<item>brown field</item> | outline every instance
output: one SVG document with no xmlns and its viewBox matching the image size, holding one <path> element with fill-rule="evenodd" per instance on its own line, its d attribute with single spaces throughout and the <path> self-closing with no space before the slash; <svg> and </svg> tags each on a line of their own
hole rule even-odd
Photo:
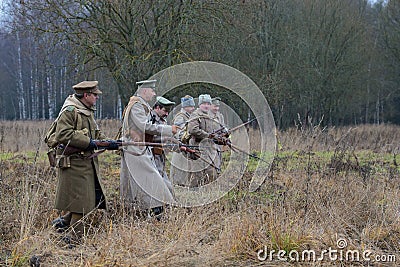
<svg viewBox="0 0 400 267">
<path fill-rule="evenodd" d="M 278 148 L 271 170 L 264 184 L 255 192 L 250 193 L 247 189 L 256 161 L 252 160 L 244 177 L 236 188 L 219 200 L 207 206 L 188 209 L 173 207 L 169 208 L 161 221 L 134 214 L 119 201 L 119 156 L 109 152 L 100 155 L 101 173 L 109 203 L 108 212 L 96 211 L 85 217 L 88 228 L 83 243 L 71 249 L 59 239 L 63 236 L 51 228 L 50 223 L 58 214 L 52 209 L 57 180 L 55 171 L 48 166 L 45 145 L 41 141 L 50 122 L 0 122 L 0 266 L 29 266 L 29 261 L 34 255 L 38 259 L 37 266 L 301 266 L 400 266 L 400 147 L 400 127 L 388 125 L 365 125 L 350 127 L 322 129 L 318 127 L 293 129 L 278 133 Z M 112 138 L 120 127 L 118 121 L 100 121 L 100 128 Z M 274 260 L 258 259 L 257 253 L 266 248 L 267 254 L 275 251 Z M 311 250 L 316 252 L 317 260 L 301 259 L 302 252 Z M 277 260 L 278 250 L 285 251 L 284 261 Z M 336 258 L 325 253 L 322 261 L 317 258 L 325 251 L 331 252 Z M 349 252 L 359 252 L 358 262 Z M 257 132 L 250 131 L 253 140 L 257 140 Z M 348 244 L 342 248 L 338 247 L 338 240 Z M 299 260 L 290 260 L 296 257 L 295 251 L 301 255 Z"/>
</svg>

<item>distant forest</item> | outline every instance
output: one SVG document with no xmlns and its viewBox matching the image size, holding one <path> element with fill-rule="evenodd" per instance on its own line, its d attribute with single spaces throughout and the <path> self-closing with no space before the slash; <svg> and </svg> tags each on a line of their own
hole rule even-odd
<svg viewBox="0 0 400 267">
<path fill-rule="evenodd" d="M 97 118 L 120 118 L 122 109 L 136 89 L 135 82 L 146 79 L 161 70 L 179 63 L 194 61 L 215 61 L 234 67 L 248 76 L 256 83 L 267 99 L 272 110 L 278 128 L 285 129 L 298 123 L 332 125 L 400 123 L 400 0 L 383 1 L 372 4 L 366 0 L 218 0 L 84 0 L 56 1 L 50 0 L 7 1 L 3 0 L 1 5 L 0 34 L 0 120 L 28 120 L 51 119 L 56 116 L 66 96 L 72 93 L 72 85 L 84 80 L 98 80 L 103 94 L 97 106 Z M 221 97 L 224 102 L 233 107 L 243 106 L 237 96 L 223 88 L 199 88 L 188 86 L 174 89 L 166 96 L 177 102 L 182 95 L 190 94 L 194 96 L 207 90 Z M 248 118 L 248 108 L 236 109 L 242 118 Z"/>
</svg>

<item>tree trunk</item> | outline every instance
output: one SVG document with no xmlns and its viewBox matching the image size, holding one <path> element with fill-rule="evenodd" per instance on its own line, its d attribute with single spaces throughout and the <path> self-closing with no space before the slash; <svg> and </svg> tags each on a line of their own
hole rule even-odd
<svg viewBox="0 0 400 267">
<path fill-rule="evenodd" d="M 26 119 L 26 109 L 25 105 L 23 80 L 22 71 L 21 47 L 21 43 L 20 39 L 19 32 L 16 33 L 17 43 L 17 97 L 18 101 L 19 119 Z"/>
</svg>

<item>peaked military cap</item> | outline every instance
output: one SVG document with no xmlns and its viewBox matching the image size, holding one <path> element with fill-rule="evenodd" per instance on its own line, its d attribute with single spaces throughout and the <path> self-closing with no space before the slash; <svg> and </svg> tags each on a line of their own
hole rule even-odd
<svg viewBox="0 0 400 267">
<path fill-rule="evenodd" d="M 139 81 L 135 83 L 138 85 L 138 88 L 153 88 L 151 89 L 155 90 L 157 80 L 142 80 L 144 81 Z"/>
<path fill-rule="evenodd" d="M 87 93 L 102 94 L 102 90 L 101 92 L 98 88 L 98 81 L 83 81 L 73 86 L 73 89 L 79 94 Z"/>
<path fill-rule="evenodd" d="M 216 98 L 212 98 L 212 104 L 218 106 L 220 105 L 221 98 L 219 97 L 214 97 Z"/>
<path fill-rule="evenodd" d="M 164 106 L 170 106 L 175 105 L 175 102 L 173 102 L 161 96 L 157 96 L 156 98 L 156 102 L 157 102 Z"/>
</svg>

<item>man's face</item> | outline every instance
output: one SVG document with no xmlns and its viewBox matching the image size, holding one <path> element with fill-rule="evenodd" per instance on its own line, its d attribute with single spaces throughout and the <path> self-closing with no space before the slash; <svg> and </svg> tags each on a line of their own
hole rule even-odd
<svg viewBox="0 0 400 267">
<path fill-rule="evenodd" d="M 99 97 L 99 95 L 94 93 L 84 93 L 83 102 L 89 107 L 91 107 L 95 105 L 97 101 L 97 100 Z"/>
<path fill-rule="evenodd" d="M 143 91 L 142 98 L 148 102 L 152 101 L 156 95 L 155 90 L 152 88 L 143 88 Z"/>
<path fill-rule="evenodd" d="M 202 110 L 204 112 L 208 112 L 210 108 L 211 104 L 207 102 L 205 102 L 199 105 L 200 110 Z"/>
<path fill-rule="evenodd" d="M 195 107 L 193 106 L 187 106 L 183 108 L 184 110 L 190 114 L 195 110 Z"/>
<path fill-rule="evenodd" d="M 169 112 L 166 108 L 157 106 L 154 110 L 160 118 L 164 118 L 168 116 Z"/>
<path fill-rule="evenodd" d="M 216 105 L 212 104 L 210 108 L 210 109 L 215 115 L 219 110 L 219 105 Z"/>
</svg>

